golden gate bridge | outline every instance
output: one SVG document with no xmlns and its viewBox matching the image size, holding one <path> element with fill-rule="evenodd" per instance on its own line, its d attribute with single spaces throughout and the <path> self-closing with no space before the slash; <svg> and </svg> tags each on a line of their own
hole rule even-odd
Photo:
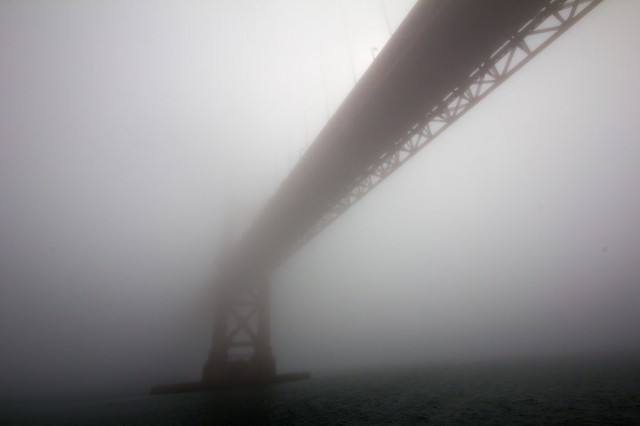
<svg viewBox="0 0 640 426">
<path fill-rule="evenodd" d="M 363 197 L 601 2 L 602 0 L 424 0 L 417 3 L 291 172 L 285 179 L 238 244 L 227 251 L 219 266 L 215 280 L 216 291 L 212 346 L 200 382 L 154 387 L 152 393 L 188 391 L 247 384 L 262 384 L 306 378 L 306 373 L 278 375 L 270 342 L 269 275 L 274 268 Z M 230 353 L 239 348 L 249 350 L 249 360 L 234 360 Z"/>
</svg>

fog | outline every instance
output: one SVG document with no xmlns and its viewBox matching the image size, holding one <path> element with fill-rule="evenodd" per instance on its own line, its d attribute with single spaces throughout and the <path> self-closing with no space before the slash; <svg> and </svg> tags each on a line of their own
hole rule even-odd
<svg viewBox="0 0 640 426">
<path fill-rule="evenodd" d="M 241 236 L 412 6 L 413 1 L 132 2 L 108 1 L 0 1 L 0 396 L 13 396 L 144 390 L 153 384 L 198 380 L 211 342 L 214 264 L 226 226 Z M 442 362 L 538 357 L 631 354 L 640 351 L 640 110 L 639 3 L 632 0 L 605 1 L 394 174 L 281 265 L 272 275 L 273 347 L 279 371 L 319 371 Z"/>
</svg>

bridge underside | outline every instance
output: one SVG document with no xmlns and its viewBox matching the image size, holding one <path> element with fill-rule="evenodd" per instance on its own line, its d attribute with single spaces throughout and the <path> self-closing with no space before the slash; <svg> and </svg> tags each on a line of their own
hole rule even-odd
<svg viewBox="0 0 640 426">
<path fill-rule="evenodd" d="M 203 374 L 204 383 L 241 383 L 272 382 L 275 376 L 275 364 L 269 340 L 268 275 L 285 257 L 326 226 L 422 148 L 595 6 L 600 0 L 433 0 L 419 1 L 400 27 L 272 198 L 231 256 L 225 278 L 219 280 L 221 292 L 217 299 L 212 349 Z M 243 355 L 239 349 L 250 349 Z"/>
<path fill-rule="evenodd" d="M 203 372 L 203 382 L 192 386 L 277 382 L 269 338 L 268 275 L 277 265 L 366 194 L 556 38 L 596 6 L 602 0 L 425 0 L 419 1 L 290 174 L 284 181 L 229 258 L 216 279 L 218 288 L 212 348 Z"/>
<path fill-rule="evenodd" d="M 247 269 L 269 271 L 339 216 L 472 107 L 597 5 L 602 0 L 424 0 L 419 1 L 333 116 L 270 200 L 240 243 L 234 256 L 237 269 L 243 271 Z"/>
</svg>

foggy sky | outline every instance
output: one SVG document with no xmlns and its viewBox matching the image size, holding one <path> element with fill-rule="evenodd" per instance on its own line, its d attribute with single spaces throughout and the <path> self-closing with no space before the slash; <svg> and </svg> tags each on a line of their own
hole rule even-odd
<svg viewBox="0 0 640 426">
<path fill-rule="evenodd" d="M 380 1 L 235 2 L 0 1 L 0 396 L 145 388 L 154 384 L 198 379 L 209 348 L 212 329 L 211 278 L 226 213 L 234 212 L 236 233 L 241 234 L 351 88 L 390 35 Z M 629 353 L 640 350 L 640 124 L 639 3 L 629 0 L 604 2 L 284 264 L 273 275 L 273 345 L 279 371 L 332 369 L 393 364 L 554 355 Z M 384 1 L 390 27 L 395 30 L 413 2 Z"/>
</svg>

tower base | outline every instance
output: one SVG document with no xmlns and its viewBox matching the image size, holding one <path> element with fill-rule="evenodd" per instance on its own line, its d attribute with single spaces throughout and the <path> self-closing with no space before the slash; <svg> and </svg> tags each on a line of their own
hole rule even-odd
<svg viewBox="0 0 640 426">
<path fill-rule="evenodd" d="M 254 378 L 254 380 L 237 380 L 221 381 L 213 383 L 199 382 L 192 382 L 164 385 L 158 385 L 151 388 L 150 394 L 154 395 L 183 393 L 194 392 L 202 392 L 241 387 L 270 385 L 278 383 L 294 381 L 306 380 L 310 378 L 310 372 L 298 372 L 296 373 L 276 374 L 267 378 Z"/>
</svg>

